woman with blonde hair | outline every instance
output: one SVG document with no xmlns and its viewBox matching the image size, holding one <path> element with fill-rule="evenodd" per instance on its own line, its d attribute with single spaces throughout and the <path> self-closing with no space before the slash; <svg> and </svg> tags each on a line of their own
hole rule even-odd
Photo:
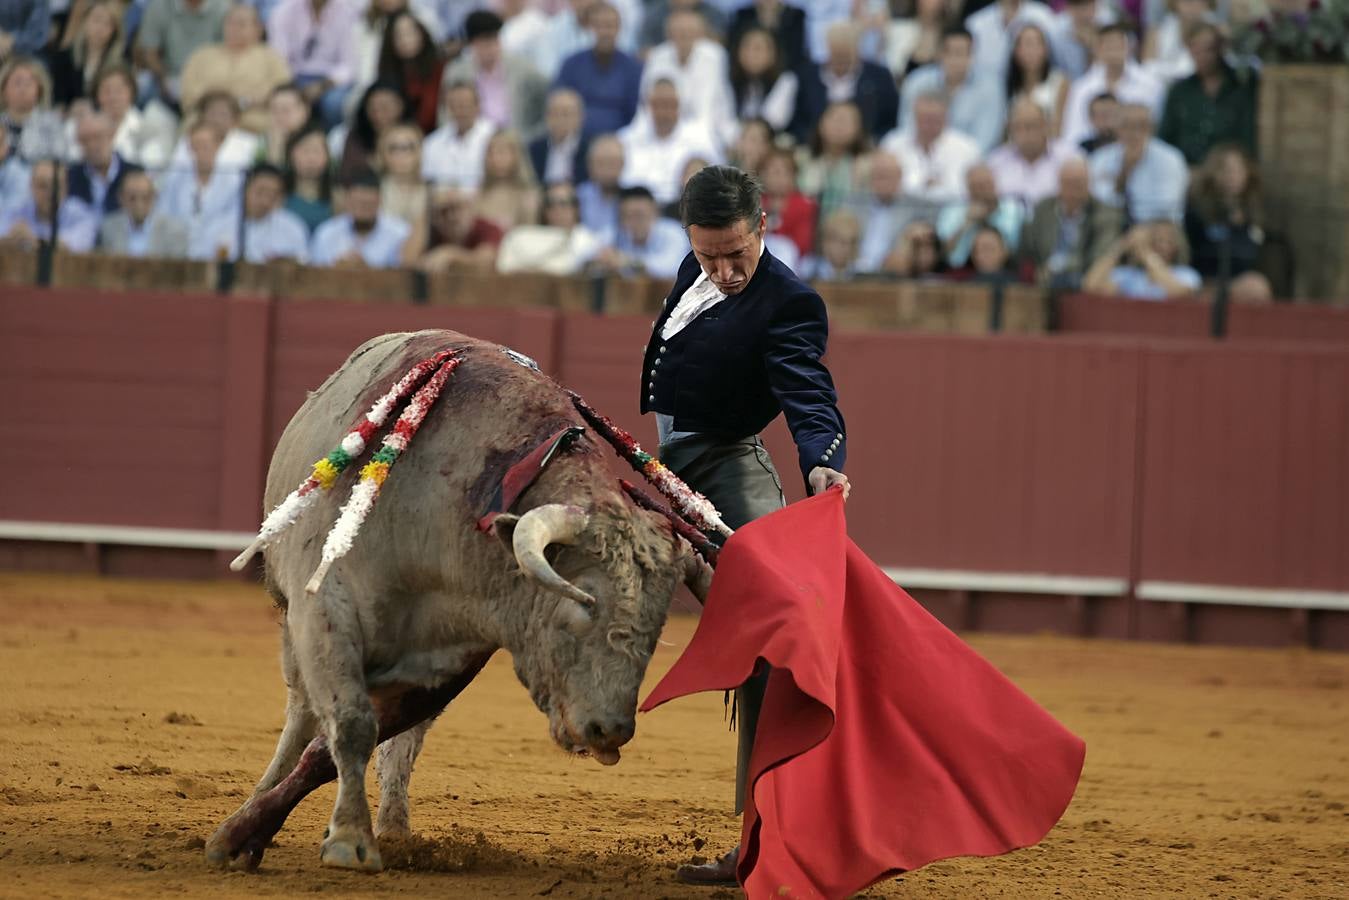
<svg viewBox="0 0 1349 900">
<path fill-rule="evenodd" d="M 0 69 L 0 124 L 9 132 L 12 146 L 22 152 L 21 137 L 29 123 L 41 119 L 50 106 L 52 91 L 50 79 L 44 65 L 36 58 L 24 56 L 12 56 Z"/>
<path fill-rule="evenodd" d="M 538 222 L 541 199 L 537 178 L 516 131 L 501 128 L 492 136 L 487 145 L 484 159 L 483 178 L 476 202 L 477 215 L 494 223 L 504 231 L 520 224 L 532 224 Z"/>
<path fill-rule="evenodd" d="M 78 100 L 92 97 L 94 84 L 100 72 L 106 67 L 123 61 L 125 53 L 125 37 L 123 30 L 121 6 L 112 0 L 102 0 L 91 5 L 85 10 L 69 45 L 51 54 L 51 74 L 54 106 L 65 107 Z"/>
<path fill-rule="evenodd" d="M 426 247 L 430 196 L 429 186 L 421 177 L 423 136 L 419 127 L 412 123 L 400 123 L 387 128 L 378 138 L 375 160 L 375 167 L 381 178 L 381 194 L 380 213 L 406 221 L 413 229 L 404 244 L 402 254 L 405 264 L 410 265 L 421 256 Z"/>
</svg>

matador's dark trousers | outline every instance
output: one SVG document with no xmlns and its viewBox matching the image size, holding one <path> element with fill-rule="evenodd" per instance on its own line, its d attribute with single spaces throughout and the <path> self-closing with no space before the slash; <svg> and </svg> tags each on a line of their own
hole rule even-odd
<svg viewBox="0 0 1349 900">
<path fill-rule="evenodd" d="M 736 442 L 700 434 L 675 439 L 660 446 L 660 460 L 694 489 L 706 496 L 718 510 L 726 524 L 734 529 L 785 505 L 780 478 L 761 440 L 756 436 Z M 735 813 L 742 813 L 747 788 L 748 768 L 768 674 L 768 666 L 762 666 L 736 691 L 735 702 L 738 736 L 738 751 L 735 796 Z"/>
</svg>

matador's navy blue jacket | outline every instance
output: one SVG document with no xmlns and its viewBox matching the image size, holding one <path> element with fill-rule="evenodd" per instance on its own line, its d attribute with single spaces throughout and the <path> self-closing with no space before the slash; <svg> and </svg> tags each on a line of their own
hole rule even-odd
<svg viewBox="0 0 1349 900">
<path fill-rule="evenodd" d="M 803 478 L 817 465 L 843 471 L 846 455 L 846 430 L 830 373 L 821 360 L 827 344 L 828 322 L 822 298 L 765 248 L 752 279 L 738 295 L 730 296 L 704 312 L 667 341 L 660 338 L 661 327 L 702 271 L 692 252 L 685 258 L 647 346 L 642 372 L 640 411 L 672 414 L 674 430 L 712 433 L 734 440 L 758 434 L 783 412 L 796 444 Z"/>
</svg>

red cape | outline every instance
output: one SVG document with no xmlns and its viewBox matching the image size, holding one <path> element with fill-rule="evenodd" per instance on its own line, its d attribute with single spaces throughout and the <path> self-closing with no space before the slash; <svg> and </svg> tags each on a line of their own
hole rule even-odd
<svg viewBox="0 0 1349 900">
<path fill-rule="evenodd" d="M 684 694 L 737 687 L 763 658 L 772 667 L 749 771 L 751 788 L 745 810 L 738 877 L 750 897 L 846 897 L 881 879 L 949 856 L 992 856 L 1037 843 L 1058 821 L 1072 797 L 1084 762 L 1085 745 L 900 589 L 847 538 L 841 492 L 834 489 L 748 524 L 736 532 L 722 552 L 701 621 L 687 649 L 642 705 L 644 712 Z"/>
</svg>

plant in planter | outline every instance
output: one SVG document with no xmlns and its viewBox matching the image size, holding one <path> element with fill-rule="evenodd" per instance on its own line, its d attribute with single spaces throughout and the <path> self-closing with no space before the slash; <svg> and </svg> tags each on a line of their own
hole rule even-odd
<svg viewBox="0 0 1349 900">
<path fill-rule="evenodd" d="M 1349 0 L 1304 0 L 1304 2 L 1285 2 L 1272 7 L 1268 13 L 1239 27 L 1233 37 L 1233 51 L 1242 59 L 1257 59 L 1266 64 L 1292 64 L 1299 63 L 1344 64 L 1349 61 Z"/>
</svg>

